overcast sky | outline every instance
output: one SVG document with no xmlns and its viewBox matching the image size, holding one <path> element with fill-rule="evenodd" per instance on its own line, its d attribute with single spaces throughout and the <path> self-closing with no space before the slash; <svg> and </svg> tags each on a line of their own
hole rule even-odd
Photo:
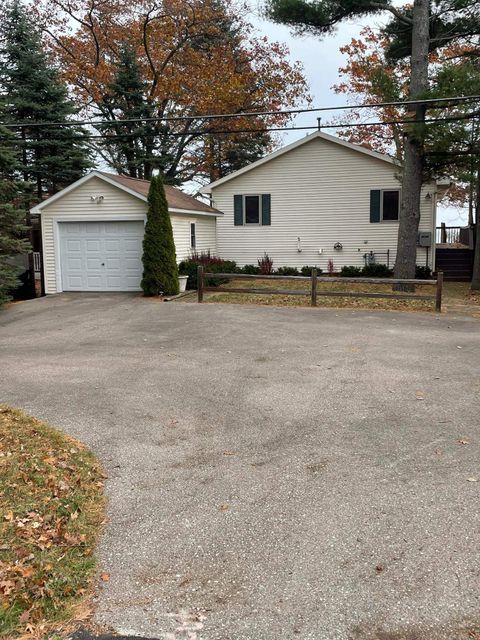
<svg viewBox="0 0 480 640">
<path fill-rule="evenodd" d="M 346 58 L 340 53 L 339 48 L 348 43 L 354 37 L 358 37 L 362 28 L 368 24 L 373 27 L 381 25 L 381 17 L 359 19 L 351 22 L 342 24 L 334 35 L 329 35 L 321 39 L 311 36 L 298 36 L 291 33 L 290 29 L 282 25 L 278 25 L 263 19 L 260 8 L 262 3 L 258 0 L 252 0 L 251 4 L 252 10 L 250 20 L 261 34 L 265 34 L 271 39 L 287 44 L 290 51 L 290 57 L 292 61 L 301 61 L 313 100 L 312 106 L 324 107 L 341 105 L 346 103 L 346 96 L 341 94 L 337 96 L 331 88 L 339 79 L 338 69 L 345 64 Z M 467 212 L 439 205 L 437 224 L 443 221 L 451 225 L 465 224 L 467 219 Z M 297 115 L 293 122 L 296 126 L 317 126 L 317 113 Z M 303 137 L 306 131 L 291 131 L 284 134 L 282 141 L 286 144 Z M 340 112 L 327 112 L 321 114 L 324 122 Z M 328 132 L 335 136 L 335 130 L 331 128 Z"/>
</svg>

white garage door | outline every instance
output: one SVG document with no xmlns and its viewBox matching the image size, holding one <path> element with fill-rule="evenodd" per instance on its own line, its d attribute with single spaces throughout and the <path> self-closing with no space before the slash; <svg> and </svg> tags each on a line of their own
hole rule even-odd
<svg viewBox="0 0 480 640">
<path fill-rule="evenodd" d="M 63 291 L 139 291 L 142 274 L 142 243 L 144 231 L 144 221 L 123 221 L 121 222 L 59 222 L 61 272 Z"/>
</svg>

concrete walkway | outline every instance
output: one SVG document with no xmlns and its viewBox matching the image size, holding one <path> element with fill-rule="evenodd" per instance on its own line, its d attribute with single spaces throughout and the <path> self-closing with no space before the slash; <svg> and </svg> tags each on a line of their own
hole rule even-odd
<svg viewBox="0 0 480 640">
<path fill-rule="evenodd" d="M 49 421 L 91 446 L 108 470 L 109 523 L 99 550 L 100 567 L 111 576 L 100 588 L 96 620 L 126 634 L 173 640 L 273 640 L 293 638 L 323 640 L 448 640 L 480 637 L 480 512 L 480 323 L 468 317 L 170 303 L 159 303 L 128 295 L 65 295 L 23 303 L 0 312 L 0 399 Z"/>
</svg>

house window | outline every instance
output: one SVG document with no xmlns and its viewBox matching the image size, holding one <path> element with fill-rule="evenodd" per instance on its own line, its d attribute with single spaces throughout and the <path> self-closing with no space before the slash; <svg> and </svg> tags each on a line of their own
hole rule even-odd
<svg viewBox="0 0 480 640">
<path fill-rule="evenodd" d="M 260 224 L 261 206 L 260 196 L 256 195 L 248 195 L 244 197 L 245 224 Z"/>
<path fill-rule="evenodd" d="M 400 190 L 382 190 L 381 209 L 381 219 L 385 221 L 396 221 L 399 219 L 400 199 Z"/>
<path fill-rule="evenodd" d="M 196 247 L 196 224 L 191 222 L 190 227 L 190 245 L 191 249 L 195 249 Z"/>
<path fill-rule="evenodd" d="M 236 194 L 233 199 L 234 226 L 251 226 L 256 225 L 269 226 L 271 223 L 271 194 L 252 195 Z"/>
</svg>

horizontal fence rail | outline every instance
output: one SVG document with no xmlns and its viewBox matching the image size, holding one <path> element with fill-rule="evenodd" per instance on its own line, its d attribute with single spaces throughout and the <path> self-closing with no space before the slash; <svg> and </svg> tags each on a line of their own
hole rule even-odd
<svg viewBox="0 0 480 640">
<path fill-rule="evenodd" d="M 203 266 L 199 266 L 197 274 L 197 298 L 199 303 L 203 302 L 204 292 L 218 292 L 248 294 L 269 294 L 304 296 L 311 296 L 311 306 L 317 306 L 317 296 L 336 297 L 402 299 L 410 299 L 435 301 L 435 308 L 437 312 L 441 312 L 443 282 L 443 273 L 438 271 L 436 279 L 405 279 L 383 278 L 347 277 L 327 277 L 317 276 L 317 269 L 312 269 L 311 276 L 294 276 L 224 273 L 215 273 L 205 272 Z M 318 283 L 334 282 L 363 284 L 406 285 L 410 287 L 414 285 L 436 286 L 435 294 L 429 295 L 420 295 L 401 291 L 397 293 L 341 291 L 318 290 Z M 278 289 L 272 288 L 243 288 L 226 286 L 221 288 L 209 286 L 205 284 L 207 278 L 211 279 L 260 280 L 272 281 L 281 280 L 286 281 L 310 282 L 310 291 Z"/>
</svg>

